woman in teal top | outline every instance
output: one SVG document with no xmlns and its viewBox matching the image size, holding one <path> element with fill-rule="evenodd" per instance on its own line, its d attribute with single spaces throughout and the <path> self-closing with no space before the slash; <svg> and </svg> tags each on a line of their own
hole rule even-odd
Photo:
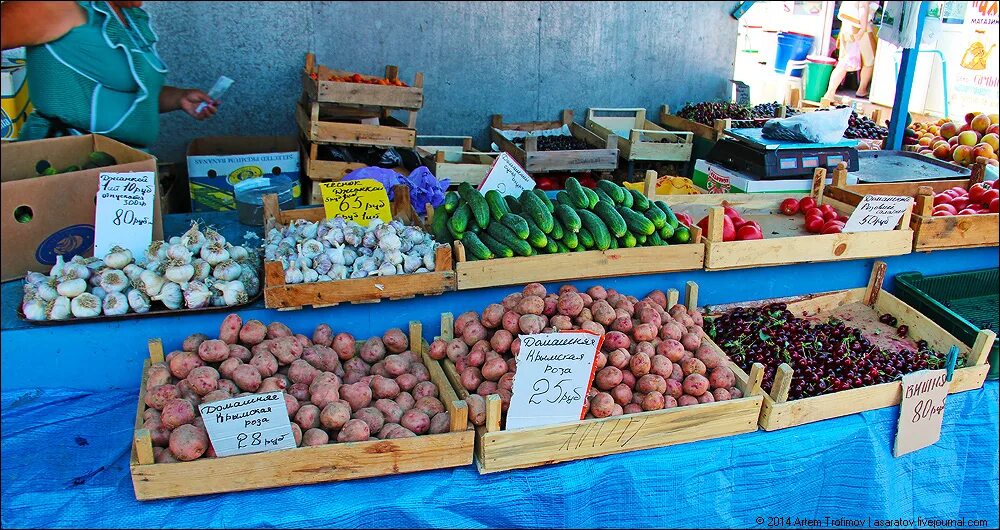
<svg viewBox="0 0 1000 530">
<path fill-rule="evenodd" d="M 199 121 L 211 117 L 216 111 L 217 103 L 200 90 L 175 88 L 164 84 L 167 68 L 156 51 L 157 38 L 150 25 L 148 15 L 137 1 L 53 2 L 3 2 L 0 12 L 2 23 L 2 49 L 26 46 L 27 79 L 30 98 L 35 110 L 28 118 L 20 132 L 20 141 L 73 134 L 101 134 L 140 148 L 148 148 L 158 138 L 158 113 L 183 110 Z M 199 113 L 195 110 L 202 101 L 207 104 Z"/>
</svg>

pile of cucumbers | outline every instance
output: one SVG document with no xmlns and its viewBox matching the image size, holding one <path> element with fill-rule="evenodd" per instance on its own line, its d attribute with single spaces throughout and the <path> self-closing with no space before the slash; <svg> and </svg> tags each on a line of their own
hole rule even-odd
<svg viewBox="0 0 1000 530">
<path fill-rule="evenodd" d="M 625 188 L 607 180 L 598 181 L 596 189 L 584 188 L 576 178 L 570 177 L 553 202 L 541 189 L 525 190 L 518 197 L 502 195 L 493 189 L 482 194 L 467 183 L 461 183 L 456 191 L 448 191 L 443 205 L 434 211 L 431 227 L 435 239 L 442 243 L 461 241 L 466 251 L 466 259 L 473 260 L 535 255 L 688 243 L 692 237 L 689 228 L 680 222 L 664 201 L 652 201 L 637 191 Z"/>
</svg>

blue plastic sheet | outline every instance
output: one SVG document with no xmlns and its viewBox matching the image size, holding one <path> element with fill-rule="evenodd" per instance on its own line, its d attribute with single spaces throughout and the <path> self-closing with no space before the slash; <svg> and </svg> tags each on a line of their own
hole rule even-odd
<svg viewBox="0 0 1000 530">
<path fill-rule="evenodd" d="M 767 528 L 773 517 L 791 518 L 778 526 L 799 526 L 794 519 L 861 518 L 870 529 L 877 519 L 981 519 L 987 528 L 998 526 L 998 383 L 989 381 L 984 389 L 948 396 L 941 440 L 933 446 L 897 459 L 890 454 L 899 408 L 893 407 L 774 432 L 763 432 L 528 469 L 479 476 L 474 466 L 353 481 L 145 502 L 135 501 L 128 463 L 137 396 L 129 391 L 87 392 L 61 390 L 5 391 L 2 395 L 2 527 L 584 527 L 724 527 Z"/>
</svg>

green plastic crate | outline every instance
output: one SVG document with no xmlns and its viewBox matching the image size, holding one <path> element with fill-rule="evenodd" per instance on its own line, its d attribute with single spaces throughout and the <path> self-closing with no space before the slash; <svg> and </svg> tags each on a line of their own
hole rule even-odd
<svg viewBox="0 0 1000 530">
<path fill-rule="evenodd" d="M 897 297 L 929 318 L 966 344 L 972 346 L 980 329 L 986 328 L 998 332 L 998 305 L 1000 301 L 1000 288 L 998 284 L 998 268 L 975 271 L 926 276 L 919 272 L 900 273 L 895 276 L 894 291 Z M 990 368 L 987 379 L 997 379 L 1000 363 L 997 340 L 987 358 Z"/>
</svg>

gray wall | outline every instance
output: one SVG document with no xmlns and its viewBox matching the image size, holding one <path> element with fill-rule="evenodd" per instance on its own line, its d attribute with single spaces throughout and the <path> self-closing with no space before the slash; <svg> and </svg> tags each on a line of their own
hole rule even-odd
<svg viewBox="0 0 1000 530">
<path fill-rule="evenodd" d="M 235 79 L 216 118 L 200 123 L 179 112 L 164 116 L 159 142 L 153 151 L 166 161 L 182 161 L 187 143 L 194 137 L 212 135 L 294 134 L 293 105 L 301 93 L 300 73 L 306 51 L 313 50 L 322 65 L 376 74 L 387 64 L 399 65 L 401 78 L 410 81 L 417 70 L 425 73 L 425 105 L 416 124 L 420 134 L 473 135 L 481 148 L 487 144 L 485 131 L 492 113 L 502 113 L 507 121 L 553 120 L 562 108 L 573 108 L 582 124 L 586 107 L 644 107 L 654 114 L 663 102 L 675 107 L 686 102 L 727 97 L 737 39 L 737 22 L 727 14 L 736 2 L 146 2 L 160 40 L 157 48 L 170 69 L 168 84 L 208 89 L 220 74 Z"/>
</svg>

